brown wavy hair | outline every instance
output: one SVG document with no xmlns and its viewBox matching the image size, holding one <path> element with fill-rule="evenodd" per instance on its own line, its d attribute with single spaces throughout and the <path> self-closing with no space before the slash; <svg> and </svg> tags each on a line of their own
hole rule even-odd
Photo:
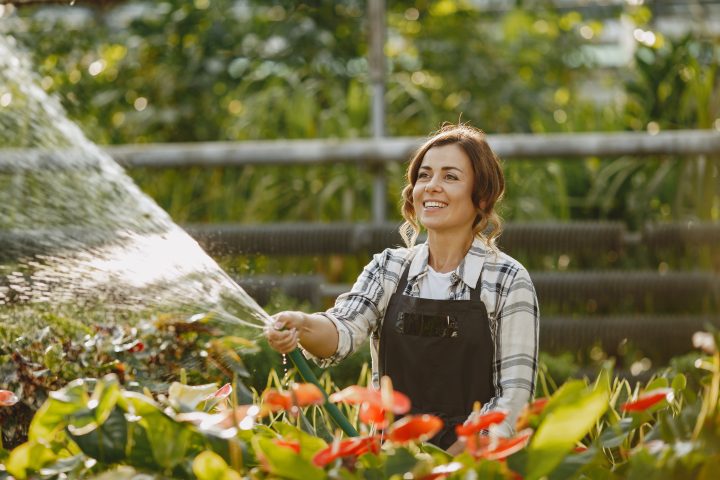
<svg viewBox="0 0 720 480">
<path fill-rule="evenodd" d="M 495 210 L 495 205 L 502 199 L 505 189 L 505 181 L 501 163 L 486 141 L 484 132 L 466 124 L 445 124 L 414 153 L 407 170 L 407 184 L 402 191 L 401 210 L 405 222 L 400 227 L 400 233 L 408 248 L 414 245 L 421 228 L 417 219 L 412 196 L 412 192 L 417 180 L 419 170 L 425 155 L 431 148 L 445 145 L 456 144 L 462 148 L 470 160 L 473 171 L 473 180 L 472 201 L 478 212 L 473 223 L 473 235 L 481 239 L 495 251 L 495 241 L 502 231 L 502 220 Z"/>
</svg>

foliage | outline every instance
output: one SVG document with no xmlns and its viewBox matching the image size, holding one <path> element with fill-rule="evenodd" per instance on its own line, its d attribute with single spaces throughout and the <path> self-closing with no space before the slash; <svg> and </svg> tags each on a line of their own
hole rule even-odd
<svg viewBox="0 0 720 480">
<path fill-rule="evenodd" d="M 409 404 L 399 395 L 382 395 L 354 386 L 330 396 L 330 400 L 354 403 L 361 413 L 374 405 L 381 408 L 389 425 L 379 437 L 367 430 L 374 422 L 359 426 L 363 436 L 358 439 L 320 438 L 330 428 L 324 416 L 311 415 L 317 397 L 304 385 L 296 385 L 287 393 L 266 391 L 259 405 L 240 405 L 231 387 L 174 385 L 167 396 L 154 396 L 122 388 L 115 374 L 99 380 L 77 380 L 51 394 L 31 422 L 28 442 L 2 454 L 7 472 L 17 478 L 54 478 L 62 472 L 70 478 L 100 476 L 105 472 L 145 472 L 159 478 L 358 478 L 385 478 L 410 474 L 417 478 L 466 478 L 471 470 L 483 478 L 635 478 L 649 474 L 654 478 L 707 478 L 713 471 L 719 443 L 715 426 L 719 416 L 720 355 L 715 351 L 712 336 L 704 345 L 711 353 L 696 364 L 701 382 L 692 386 L 683 374 L 670 372 L 651 381 L 642 391 L 603 372 L 592 382 L 576 380 L 566 382 L 549 397 L 531 403 L 517 421 L 517 436 L 507 440 L 495 437 L 493 424 L 502 421 L 506 414 L 501 411 L 475 417 L 458 432 L 465 440 L 465 451 L 454 457 L 423 442 L 437 427 L 429 418 L 408 416 L 392 424 L 393 411 L 407 411 Z M 392 390 L 391 384 L 385 380 L 382 391 Z M 490 426 L 489 437 L 479 432 Z"/>
<path fill-rule="evenodd" d="M 185 319 L 164 315 L 126 325 L 103 326 L 97 322 L 91 327 L 59 316 L 45 314 L 42 320 L 44 328 L 35 328 L 25 324 L 22 333 L 8 329 L 0 329 L 5 338 L 0 344 L 0 375 L 2 387 L 16 393 L 23 400 L 11 409 L 0 410 L 5 444 L 13 445 L 25 436 L 29 419 L 47 399 L 50 392 L 64 386 L 75 378 L 93 377 L 98 378 L 111 373 L 130 390 L 139 391 L 149 389 L 156 392 L 166 390 L 170 382 L 182 375 L 193 383 L 203 383 L 223 378 L 237 378 L 237 393 L 243 401 L 252 400 L 252 394 L 240 380 L 248 381 L 251 376 L 240 355 L 249 356 L 259 349 L 253 342 L 235 337 L 218 337 L 218 331 L 210 326 L 197 323 L 187 323 Z"/>
<path fill-rule="evenodd" d="M 183 2 L 175 0 L 161 3 L 129 2 L 109 10 L 21 9 L 6 29 L 32 51 L 45 90 L 59 93 L 70 117 L 79 123 L 91 139 L 100 144 L 326 137 L 355 137 L 368 135 L 369 80 L 364 5 L 357 1 L 300 3 L 292 2 Z M 577 12 L 561 13 L 543 1 L 534 9 L 513 8 L 505 15 L 490 18 L 464 2 L 405 1 L 388 3 L 387 82 L 387 132 L 391 135 L 424 135 L 444 121 L 462 119 L 492 132 L 539 132 L 574 129 L 571 121 L 556 122 L 557 109 L 572 120 L 571 110 L 593 107 L 575 92 L 591 60 L 583 53 L 580 27 L 599 29 L 596 22 L 583 19 Z M 296 169 L 272 167 L 225 168 L 204 172 L 179 170 L 130 172 L 136 180 L 177 222 L 311 220 L 369 220 L 372 175 L 355 165 Z M 515 194 L 510 197 L 505 213 L 512 218 L 569 218 L 571 212 L 567 194 L 584 194 L 588 184 L 586 168 L 580 164 L 554 164 L 538 169 L 536 162 L 507 166 Z M 389 209 L 398 218 L 395 206 L 402 178 L 400 165 L 390 168 Z"/>
<path fill-rule="evenodd" d="M 236 379 L 235 392 L 240 402 L 250 402 L 255 391 L 261 391 L 272 384 L 286 384 L 294 369 L 263 341 L 255 343 L 258 331 L 234 331 L 235 336 L 227 336 L 228 331 L 211 323 L 188 323 L 186 318 L 179 315 L 160 314 L 127 318 L 116 317 L 110 326 L 104 317 L 96 319 L 86 310 L 73 314 L 86 321 L 76 321 L 72 313 L 55 308 L 47 312 L 36 306 L 30 313 L 18 311 L 8 317 L 16 320 L 0 325 L 0 388 L 14 392 L 23 400 L 10 408 L 0 409 L 0 422 L 3 426 L 1 442 L 8 446 L 15 446 L 26 438 L 30 420 L 52 391 L 60 388 L 76 378 L 99 378 L 113 373 L 127 390 L 161 392 L 166 391 L 171 382 L 181 377 L 194 384 L 218 382 L 225 378 Z M 369 354 L 366 350 L 341 365 L 316 374 L 329 386 L 331 375 L 335 384 L 342 387 L 358 382 L 365 383 Z M 279 295 L 274 295 L 265 308 L 267 312 L 303 308 L 301 304 Z M 248 339 L 240 338 L 236 334 L 244 334 Z"/>
<path fill-rule="evenodd" d="M 174 0 L 160 3 L 128 2 L 107 9 L 23 8 L 7 21 L 4 29 L 32 51 L 44 90 L 59 94 L 69 114 L 98 144 L 368 136 L 369 82 L 365 6 L 355 0 L 339 2 L 185 2 Z M 577 11 L 557 11 L 550 2 L 537 2 L 533 9 L 514 7 L 501 14 L 483 12 L 466 2 L 428 2 L 415 0 L 387 4 L 387 132 L 391 135 L 423 135 L 443 121 L 463 119 L 491 132 L 531 132 L 687 128 L 712 128 L 718 115 L 717 43 L 694 34 L 676 40 L 651 31 L 651 12 L 647 7 L 629 5 L 616 12 L 654 35 L 654 43 L 637 41 L 633 63 L 612 76 L 627 79 L 613 105 L 582 96 L 582 86 L 599 80 L 589 48 L 602 33 L 601 17 L 585 17 Z M 689 161 L 680 158 L 645 160 L 624 157 L 581 161 L 511 162 L 507 166 L 509 194 L 503 212 L 508 219 L 566 219 L 603 217 L 624 220 L 635 228 L 652 218 L 718 218 L 713 172 L 718 168 L 716 159 Z M 338 166 L 295 169 L 272 167 L 225 168 L 202 171 L 137 169 L 130 174 L 177 222 L 266 221 L 368 221 L 372 175 L 360 167 Z M 397 219 L 397 195 L 403 182 L 400 164 L 390 168 L 389 211 Z"/>
</svg>

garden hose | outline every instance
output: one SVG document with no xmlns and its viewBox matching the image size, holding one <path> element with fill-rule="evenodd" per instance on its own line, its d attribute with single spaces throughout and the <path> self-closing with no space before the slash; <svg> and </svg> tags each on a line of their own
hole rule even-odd
<svg viewBox="0 0 720 480">
<path fill-rule="evenodd" d="M 356 430 L 335 404 L 329 402 L 327 394 L 319 382 L 313 371 L 311 369 L 307 361 L 302 354 L 299 348 L 297 348 L 288 354 L 289 357 L 297 369 L 300 375 L 304 381 L 314 384 L 322 391 L 325 398 L 324 406 L 329 415 L 334 421 L 348 436 L 353 437 L 360 436 Z"/>
</svg>

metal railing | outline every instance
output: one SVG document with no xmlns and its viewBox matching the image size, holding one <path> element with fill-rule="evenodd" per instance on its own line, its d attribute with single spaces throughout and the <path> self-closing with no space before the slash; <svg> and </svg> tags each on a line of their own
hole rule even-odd
<svg viewBox="0 0 720 480">
<path fill-rule="evenodd" d="M 255 165 L 313 165 L 335 163 L 354 163 L 370 169 L 374 173 L 373 192 L 373 222 L 386 221 L 385 201 L 387 184 L 384 165 L 406 161 L 425 139 L 416 137 L 384 138 L 377 136 L 370 139 L 275 140 L 270 141 L 192 143 L 132 145 L 107 147 L 106 151 L 121 164 L 130 167 L 162 168 L 199 166 L 206 167 Z M 640 156 L 663 155 L 712 155 L 720 152 L 720 132 L 715 130 L 679 130 L 654 133 L 627 132 L 558 133 L 554 134 L 500 134 L 487 136 L 489 144 L 502 159 L 535 159 L 585 157 L 591 156 L 606 157 L 627 155 Z"/>
<path fill-rule="evenodd" d="M 384 164 L 407 161 L 412 152 L 421 145 L 425 138 L 419 137 L 396 137 L 377 139 L 327 139 L 155 144 L 109 146 L 104 148 L 113 158 L 124 166 L 156 168 L 200 166 L 205 167 L 257 165 L 311 165 L 337 163 Z M 503 159 L 535 159 L 585 157 L 591 156 L 604 157 L 627 155 L 638 156 L 665 155 L 710 155 L 720 153 L 720 130 L 675 130 L 652 134 L 641 132 L 605 132 L 538 134 L 496 134 L 487 136 L 488 142 L 495 152 Z"/>
</svg>

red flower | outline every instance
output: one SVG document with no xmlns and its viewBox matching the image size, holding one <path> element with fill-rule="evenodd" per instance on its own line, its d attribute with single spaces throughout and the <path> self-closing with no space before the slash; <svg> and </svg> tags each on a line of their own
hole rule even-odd
<svg viewBox="0 0 720 480">
<path fill-rule="evenodd" d="M 138 340 L 127 349 L 128 352 L 133 353 L 138 353 L 143 351 L 145 347 L 144 346 L 143 342 L 142 342 Z"/>
<path fill-rule="evenodd" d="M 390 399 L 390 405 L 385 405 L 382 392 L 378 390 L 358 386 L 354 385 L 346 388 L 329 396 L 330 402 L 340 402 L 350 404 L 359 404 L 360 408 L 359 417 L 362 422 L 367 424 L 374 423 L 380 428 L 385 428 L 387 424 L 386 410 L 390 410 L 395 414 L 406 414 L 410 409 L 411 404 L 408 396 L 393 390 Z"/>
<path fill-rule="evenodd" d="M 360 421 L 366 424 L 375 424 L 379 428 L 384 428 L 387 426 L 386 411 L 376 404 L 366 402 L 361 404 L 359 415 Z"/>
<path fill-rule="evenodd" d="M 292 400 L 289 394 L 273 389 L 269 389 L 264 392 L 262 396 L 263 405 L 267 407 L 272 412 L 276 412 L 282 410 L 286 411 L 292 409 Z"/>
<path fill-rule="evenodd" d="M 533 432 L 530 428 L 519 432 L 516 436 L 509 438 L 503 438 L 493 439 L 489 437 L 483 437 L 483 446 L 474 452 L 472 452 L 476 458 L 481 458 L 489 460 L 501 460 L 521 450 L 526 446 Z"/>
<path fill-rule="evenodd" d="M 294 383 L 291 387 L 292 396 L 294 396 L 295 403 L 300 406 L 317 405 L 322 405 L 325 401 L 325 395 L 317 386 L 311 383 Z"/>
<path fill-rule="evenodd" d="M 368 388 L 361 387 L 357 385 L 353 385 L 338 392 L 334 393 L 329 396 L 329 400 L 334 403 L 338 403 L 359 404 L 365 402 L 371 402 L 375 397 L 376 392 Z"/>
<path fill-rule="evenodd" d="M 323 393 L 316 385 L 305 383 L 293 384 L 291 387 L 291 392 L 282 392 L 275 389 L 270 389 L 265 391 L 262 396 L 263 404 L 272 412 L 276 412 L 282 410 L 286 411 L 291 410 L 293 406 L 303 407 L 311 405 L 320 404 L 324 403 L 325 398 Z"/>
<path fill-rule="evenodd" d="M 543 397 L 534 400 L 529 406 L 528 408 L 531 414 L 535 415 L 539 414 L 543 411 L 549 400 L 549 397 Z"/>
<path fill-rule="evenodd" d="M 380 437 L 376 436 L 369 437 L 355 437 L 340 441 L 335 441 L 326 448 L 318 452 L 313 458 L 313 462 L 316 466 L 324 467 L 338 458 L 342 458 L 350 456 L 359 456 L 365 453 L 371 452 L 375 454 L 379 453 L 380 449 Z"/>
<path fill-rule="evenodd" d="M 486 429 L 491 425 L 500 423 L 507 417 L 508 412 L 504 410 L 492 410 L 476 417 L 466 424 L 456 426 L 456 433 L 458 437 L 463 436 L 464 437 L 475 434 Z"/>
<path fill-rule="evenodd" d="M 672 388 L 659 388 L 646 392 L 641 395 L 634 401 L 626 402 L 621 407 L 622 412 L 637 412 L 644 411 L 663 400 L 672 401 L 674 397 L 674 393 Z"/>
<path fill-rule="evenodd" d="M 403 418 L 394 423 L 389 429 L 388 438 L 392 441 L 402 443 L 417 440 L 423 441 L 432 437 L 443 427 L 443 421 L 438 417 L 426 413 L 421 415 L 410 415 Z"/>
<path fill-rule="evenodd" d="M 6 390 L 0 390 L 0 407 L 4 407 L 11 406 L 17 403 L 19 399 L 14 392 Z"/>
<path fill-rule="evenodd" d="M 272 441 L 277 445 L 283 447 L 288 448 L 299 454 L 300 452 L 300 442 L 291 440 L 286 440 L 281 438 L 277 438 Z"/>
<path fill-rule="evenodd" d="M 543 411 L 549 400 L 546 396 L 533 401 L 525 406 L 516 421 L 516 431 L 520 431 L 530 426 L 530 418 L 539 415 Z"/>
<path fill-rule="evenodd" d="M 382 392 L 371 388 L 366 388 L 354 385 L 330 395 L 329 400 L 335 403 L 359 404 L 366 403 L 376 405 L 384 409 L 386 405 L 383 405 Z M 409 398 L 405 395 L 397 391 L 393 391 L 391 409 L 394 414 L 406 414 L 410 409 L 411 404 Z"/>
</svg>

